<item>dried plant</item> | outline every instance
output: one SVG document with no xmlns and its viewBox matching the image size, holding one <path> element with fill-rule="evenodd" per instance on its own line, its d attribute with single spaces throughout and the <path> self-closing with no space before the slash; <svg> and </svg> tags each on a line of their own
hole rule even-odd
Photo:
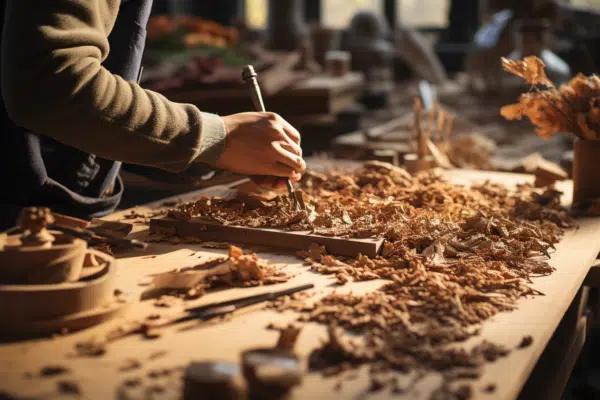
<svg viewBox="0 0 600 400">
<path fill-rule="evenodd" d="M 518 103 L 502 107 L 501 115 L 510 120 L 519 120 L 526 116 L 536 127 L 536 131 L 542 138 L 549 138 L 558 132 L 571 133 L 583 139 L 589 139 L 598 140 L 600 128 L 600 78 L 594 75 L 589 77 L 579 74 L 569 82 L 557 88 L 547 77 L 544 70 L 544 63 L 538 58 L 534 56 L 529 56 L 520 61 L 513 61 L 502 58 L 503 69 L 522 78 L 528 83 L 532 85 L 532 91 L 521 95 Z M 539 86 L 546 86 L 541 90 Z"/>
</svg>

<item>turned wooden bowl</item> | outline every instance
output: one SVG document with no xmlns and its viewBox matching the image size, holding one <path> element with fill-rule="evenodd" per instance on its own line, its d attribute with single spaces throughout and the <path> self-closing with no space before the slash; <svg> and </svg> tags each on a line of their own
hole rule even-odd
<svg viewBox="0 0 600 400">
<path fill-rule="evenodd" d="M 50 231 L 55 240 L 51 247 L 47 248 L 32 246 L 20 246 L 20 235 L 9 235 L 5 240 L 4 248 L 0 252 L 0 284 L 19 284 L 24 285 L 47 284 L 53 284 L 67 282 L 75 282 L 80 278 L 87 247 L 87 243 L 83 240 L 70 237 L 60 232 Z"/>
<path fill-rule="evenodd" d="M 115 263 L 114 258 L 89 248 L 86 253 L 94 255 L 98 265 L 85 265 L 83 269 L 82 278 L 76 282 L 67 282 L 55 284 L 17 285 L 12 284 L 6 285 L 0 284 L 0 336 L 7 334 L 44 334 L 63 330 L 74 331 L 98 324 L 122 313 L 128 303 L 124 303 L 115 298 L 114 291 Z"/>
</svg>

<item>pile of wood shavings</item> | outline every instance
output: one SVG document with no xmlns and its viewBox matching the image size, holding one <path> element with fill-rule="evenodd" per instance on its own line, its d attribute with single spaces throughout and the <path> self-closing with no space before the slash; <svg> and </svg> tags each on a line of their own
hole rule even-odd
<svg viewBox="0 0 600 400">
<path fill-rule="evenodd" d="M 384 163 L 370 162 L 354 173 L 307 174 L 302 187 L 308 207 L 306 211 L 296 212 L 285 196 L 268 201 L 256 198 L 244 198 L 233 200 L 203 199 L 179 207 L 173 215 L 183 218 L 198 216 L 225 224 L 284 228 L 291 230 L 310 229 L 319 234 L 353 237 L 385 237 L 382 255 L 372 259 L 364 256 L 348 259 L 327 255 L 326 249 L 315 245 L 299 255 L 311 263 L 315 272 L 335 274 L 340 285 L 351 280 L 390 279 L 380 290 L 362 296 L 335 294 L 327 296 L 312 306 L 302 307 L 294 303 L 292 309 L 303 312 L 303 319 L 330 325 L 328 341 L 312 355 L 311 367 L 332 373 L 366 363 L 381 363 L 388 369 L 438 371 L 444 374 L 444 383 L 434 398 L 468 398 L 471 392 L 470 386 L 451 387 L 456 380 L 478 378 L 482 364 L 509 354 L 507 348 L 484 342 L 468 350 L 452 346 L 476 335 L 481 322 L 500 312 L 514 309 L 519 298 L 540 293 L 528 286 L 531 277 L 549 275 L 554 269 L 546 262 L 565 229 L 576 226 L 567 211 L 560 206 L 560 193 L 550 186 L 539 190 L 525 184 L 512 191 L 499 184 L 489 183 L 464 187 L 450 184 L 433 172 L 412 177 L 402 169 Z M 350 341 L 342 335 L 341 327 L 363 334 L 362 340 Z M 285 310 L 284 302 L 274 308 Z"/>
<path fill-rule="evenodd" d="M 291 278 L 287 274 L 260 258 L 254 253 L 244 254 L 241 248 L 229 244 L 229 252 L 228 257 L 222 257 L 211 259 L 189 268 L 179 269 L 154 276 L 153 281 L 153 290 L 170 290 L 173 294 L 184 293 L 190 298 L 197 298 L 203 295 L 206 290 L 224 285 L 235 287 L 246 287 L 282 283 L 287 281 Z M 163 296 L 159 300 L 159 306 L 170 306 L 162 303 L 167 299 Z"/>
</svg>

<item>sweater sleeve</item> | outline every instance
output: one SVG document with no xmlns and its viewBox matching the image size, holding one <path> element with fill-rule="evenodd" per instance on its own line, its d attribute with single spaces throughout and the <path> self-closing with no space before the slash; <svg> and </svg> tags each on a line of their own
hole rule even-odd
<svg viewBox="0 0 600 400">
<path fill-rule="evenodd" d="M 136 83 L 127 81 L 105 69 L 102 64 L 109 52 L 108 36 L 116 19 L 120 0 L 7 0 L 2 45 L 2 93 L 7 112 L 15 123 L 37 133 L 52 137 L 63 143 L 101 157 L 135 164 L 151 166 L 174 172 L 182 171 L 192 162 L 214 163 L 224 148 L 225 128 L 219 116 L 202 112 L 192 105 L 174 103 L 157 93 L 143 89 Z"/>
</svg>

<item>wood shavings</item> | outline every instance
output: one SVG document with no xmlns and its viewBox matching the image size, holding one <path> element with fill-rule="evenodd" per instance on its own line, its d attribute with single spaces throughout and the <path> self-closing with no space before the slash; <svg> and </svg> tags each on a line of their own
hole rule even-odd
<svg viewBox="0 0 600 400">
<path fill-rule="evenodd" d="M 178 244 L 182 241 L 179 237 L 162 233 L 151 233 L 153 234 L 148 234 L 145 240 L 147 242 L 168 242 L 172 244 Z"/>
<path fill-rule="evenodd" d="M 174 306 L 180 303 L 181 302 L 179 298 L 175 297 L 176 296 L 162 295 L 164 296 L 160 296 L 154 303 L 154 306 L 164 308 L 169 308 Z"/>
<path fill-rule="evenodd" d="M 40 371 L 39 375 L 42 377 L 52 377 L 69 373 L 71 371 L 67 368 L 62 366 L 57 365 L 55 366 L 49 366 L 43 367 Z"/>
<path fill-rule="evenodd" d="M 166 356 L 167 352 L 164 350 L 159 350 L 161 351 L 156 351 L 152 353 L 148 356 L 148 360 L 155 360 L 163 357 Z"/>
<path fill-rule="evenodd" d="M 204 293 L 205 289 L 222 284 L 233 286 L 251 286 L 275 284 L 288 281 L 290 277 L 284 273 L 260 258 L 254 253 L 244 254 L 241 248 L 229 244 L 229 256 L 207 260 L 193 267 L 160 274 L 153 277 L 153 290 L 169 290 L 183 292 L 187 299 L 201 297 Z M 177 292 L 174 296 L 162 296 L 154 305 L 162 307 L 171 307 L 176 303 Z"/>
<path fill-rule="evenodd" d="M 167 215 L 168 210 L 163 209 L 155 210 L 145 209 L 141 209 L 136 207 L 127 214 L 120 219 L 120 221 L 125 220 L 132 223 L 143 223 L 148 224 L 150 221 L 150 219 L 162 216 Z"/>
<path fill-rule="evenodd" d="M 75 344 L 76 355 L 84 357 L 100 357 L 106 353 L 106 341 L 93 337 L 85 341 L 79 342 Z"/>
<path fill-rule="evenodd" d="M 229 243 L 225 242 L 202 242 L 202 247 L 206 248 L 221 249 L 226 249 L 229 247 Z"/>
<path fill-rule="evenodd" d="M 517 347 L 519 349 L 527 348 L 528 347 L 533 343 L 533 338 L 531 335 L 527 335 L 523 337 L 521 341 Z"/>
<path fill-rule="evenodd" d="M 140 386 L 142 384 L 142 380 L 139 378 L 131 378 L 123 381 L 122 386 L 129 388 L 132 388 Z"/>
<path fill-rule="evenodd" d="M 179 206 L 179 210 L 195 217 L 207 218 L 222 224 L 312 231 L 318 234 L 358 238 L 379 237 L 385 239 L 381 255 L 374 258 L 360 256 L 352 259 L 337 257 L 316 244 L 297 255 L 310 263 L 312 272 L 334 275 L 337 283 L 382 279 L 388 281 L 379 290 L 363 295 L 333 293 L 313 303 L 308 302 L 309 294 L 303 293 L 278 299 L 267 306 L 278 311 L 294 310 L 301 313 L 300 319 L 328 325 L 328 340 L 310 356 L 310 367 L 330 377 L 363 364 L 378 365 L 397 371 L 414 371 L 418 374 L 434 371 L 443 373 L 444 381 L 435 398 L 466 398 L 471 395 L 471 386 L 454 385 L 461 380 L 478 378 L 484 364 L 506 356 L 510 350 L 492 343 L 482 342 L 471 348 L 462 348 L 459 344 L 479 334 L 481 323 L 500 312 L 514 310 L 522 296 L 541 294 L 529 286 L 533 277 L 550 275 L 554 271 L 547 261 L 565 230 L 576 226 L 571 216 L 560 204 L 560 193 L 552 187 L 538 188 L 523 184 L 512 190 L 498 183 L 486 182 L 465 187 L 448 183 L 435 170 L 412 176 L 403 169 L 379 162 L 371 162 L 352 173 L 334 171 L 314 177 L 309 175 L 302 180 L 302 189 L 306 195 L 307 211 L 297 211 L 284 195 L 265 200 L 247 199 L 222 200 L 205 198 Z M 238 266 L 246 262 L 241 251 L 236 253 Z M 250 279 L 256 271 L 251 264 L 245 272 Z M 346 331 L 361 335 L 350 340 Z M 250 264 L 259 262 L 250 256 Z"/>
<path fill-rule="evenodd" d="M 121 365 L 118 369 L 121 372 L 127 372 L 139 369 L 142 365 L 140 361 L 136 359 L 126 359 Z"/>
<path fill-rule="evenodd" d="M 267 308 L 275 310 L 279 312 L 283 312 L 288 310 L 299 311 L 309 311 L 313 309 L 312 305 L 307 304 L 307 300 L 311 297 L 314 296 L 314 292 L 308 291 L 303 291 L 294 294 L 290 296 L 282 296 L 275 300 L 268 303 Z"/>
<path fill-rule="evenodd" d="M 492 383 L 487 385 L 483 388 L 483 392 L 488 393 L 494 393 L 496 390 L 496 385 Z"/>
<path fill-rule="evenodd" d="M 79 386 L 76 382 L 72 381 L 58 381 L 57 384 L 58 390 L 61 394 L 65 394 L 80 397 L 82 394 L 81 390 Z"/>
<path fill-rule="evenodd" d="M 277 349 L 289 351 L 293 351 L 301 331 L 301 328 L 295 326 L 290 324 L 286 327 L 280 330 L 280 335 L 276 347 Z"/>
</svg>

